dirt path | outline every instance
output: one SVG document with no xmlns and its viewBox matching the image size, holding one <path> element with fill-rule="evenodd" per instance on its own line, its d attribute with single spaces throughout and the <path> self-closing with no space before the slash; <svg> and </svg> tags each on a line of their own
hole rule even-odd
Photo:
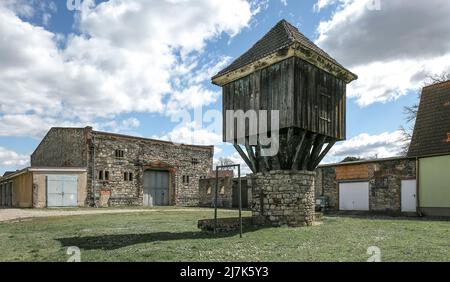
<svg viewBox="0 0 450 282">
<path fill-rule="evenodd" d="M 0 209 L 0 222 L 30 218 L 46 217 L 65 216 L 81 215 L 102 214 L 132 213 L 150 212 L 167 211 L 181 211 L 179 212 L 188 211 L 201 211 L 202 209 L 189 208 L 181 209 L 177 209 L 172 209 L 91 209 L 69 210 L 55 210 L 47 209 L 43 210 L 35 209 Z"/>
</svg>

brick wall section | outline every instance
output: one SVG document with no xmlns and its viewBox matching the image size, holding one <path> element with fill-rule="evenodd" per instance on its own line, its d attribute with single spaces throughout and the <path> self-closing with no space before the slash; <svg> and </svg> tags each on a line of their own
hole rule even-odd
<svg viewBox="0 0 450 282">
<path fill-rule="evenodd" d="M 339 182 L 354 181 L 369 181 L 369 207 L 370 211 L 401 212 L 401 180 L 416 179 L 416 164 L 415 159 L 400 158 L 396 159 L 381 160 L 363 164 L 338 164 L 334 166 L 322 166 L 317 169 L 317 175 L 321 177 L 322 185 L 316 185 L 316 189 L 324 190 L 324 195 L 329 198 L 329 210 L 339 210 Z"/>
<path fill-rule="evenodd" d="M 232 208 L 233 181 L 232 177 L 219 177 L 218 194 L 218 207 Z M 212 207 L 214 203 L 216 182 L 216 178 L 209 178 L 207 179 L 201 179 L 199 184 L 200 206 L 208 207 Z M 219 193 L 223 190 L 223 194 Z M 207 192 L 210 191 L 210 194 Z"/>
<path fill-rule="evenodd" d="M 253 217 L 264 217 L 266 221 L 275 226 L 279 226 L 284 225 L 293 226 L 312 225 L 314 221 L 315 206 L 314 187 L 315 173 L 304 171 L 272 171 L 268 173 L 259 173 L 250 175 L 248 179 L 249 183 L 252 187 L 253 194 L 252 213 Z"/>
</svg>

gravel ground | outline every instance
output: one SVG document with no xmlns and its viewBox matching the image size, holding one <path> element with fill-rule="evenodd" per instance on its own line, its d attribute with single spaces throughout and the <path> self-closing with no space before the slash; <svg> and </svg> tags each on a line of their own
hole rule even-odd
<svg viewBox="0 0 450 282">
<path fill-rule="evenodd" d="M 0 222 L 18 220 L 31 218 L 44 217 L 67 216 L 81 215 L 102 214 L 130 213 L 152 212 L 165 211 L 200 211 L 200 209 L 83 209 L 75 210 L 77 209 L 68 210 L 54 209 L 56 210 L 48 209 L 0 209 Z"/>
</svg>

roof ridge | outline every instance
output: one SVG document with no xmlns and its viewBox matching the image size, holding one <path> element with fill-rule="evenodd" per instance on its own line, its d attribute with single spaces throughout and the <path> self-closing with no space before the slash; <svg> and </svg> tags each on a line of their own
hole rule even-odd
<svg viewBox="0 0 450 282">
<path fill-rule="evenodd" d="M 279 24 L 281 23 L 285 29 L 285 30 L 287 33 L 289 37 L 289 38 L 292 42 L 296 42 L 296 40 L 294 34 L 293 35 L 292 31 L 290 27 L 291 26 L 290 24 L 287 20 L 283 19 L 279 22 Z"/>
</svg>

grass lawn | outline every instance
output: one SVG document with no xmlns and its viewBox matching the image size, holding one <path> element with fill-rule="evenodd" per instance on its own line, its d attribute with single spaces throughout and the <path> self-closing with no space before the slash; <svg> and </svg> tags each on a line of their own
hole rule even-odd
<svg viewBox="0 0 450 282">
<path fill-rule="evenodd" d="M 439 221 L 389 218 L 375 219 L 343 217 L 326 217 L 322 225 L 305 228 L 269 228 L 247 231 L 241 240 L 238 235 L 232 234 L 216 236 L 202 233 L 197 229 L 197 219 L 211 218 L 213 211 L 209 209 L 185 211 L 159 209 L 154 212 L 127 214 L 90 215 L 31 219 L 19 222 L 0 223 L 0 261 L 67 261 L 66 249 L 71 245 L 81 248 L 81 261 L 365 261 L 369 258 L 367 247 L 376 246 L 381 249 L 381 260 L 386 261 L 450 261 L 450 221 Z M 222 211 L 218 212 L 222 216 L 238 216 L 235 211 Z"/>
</svg>

